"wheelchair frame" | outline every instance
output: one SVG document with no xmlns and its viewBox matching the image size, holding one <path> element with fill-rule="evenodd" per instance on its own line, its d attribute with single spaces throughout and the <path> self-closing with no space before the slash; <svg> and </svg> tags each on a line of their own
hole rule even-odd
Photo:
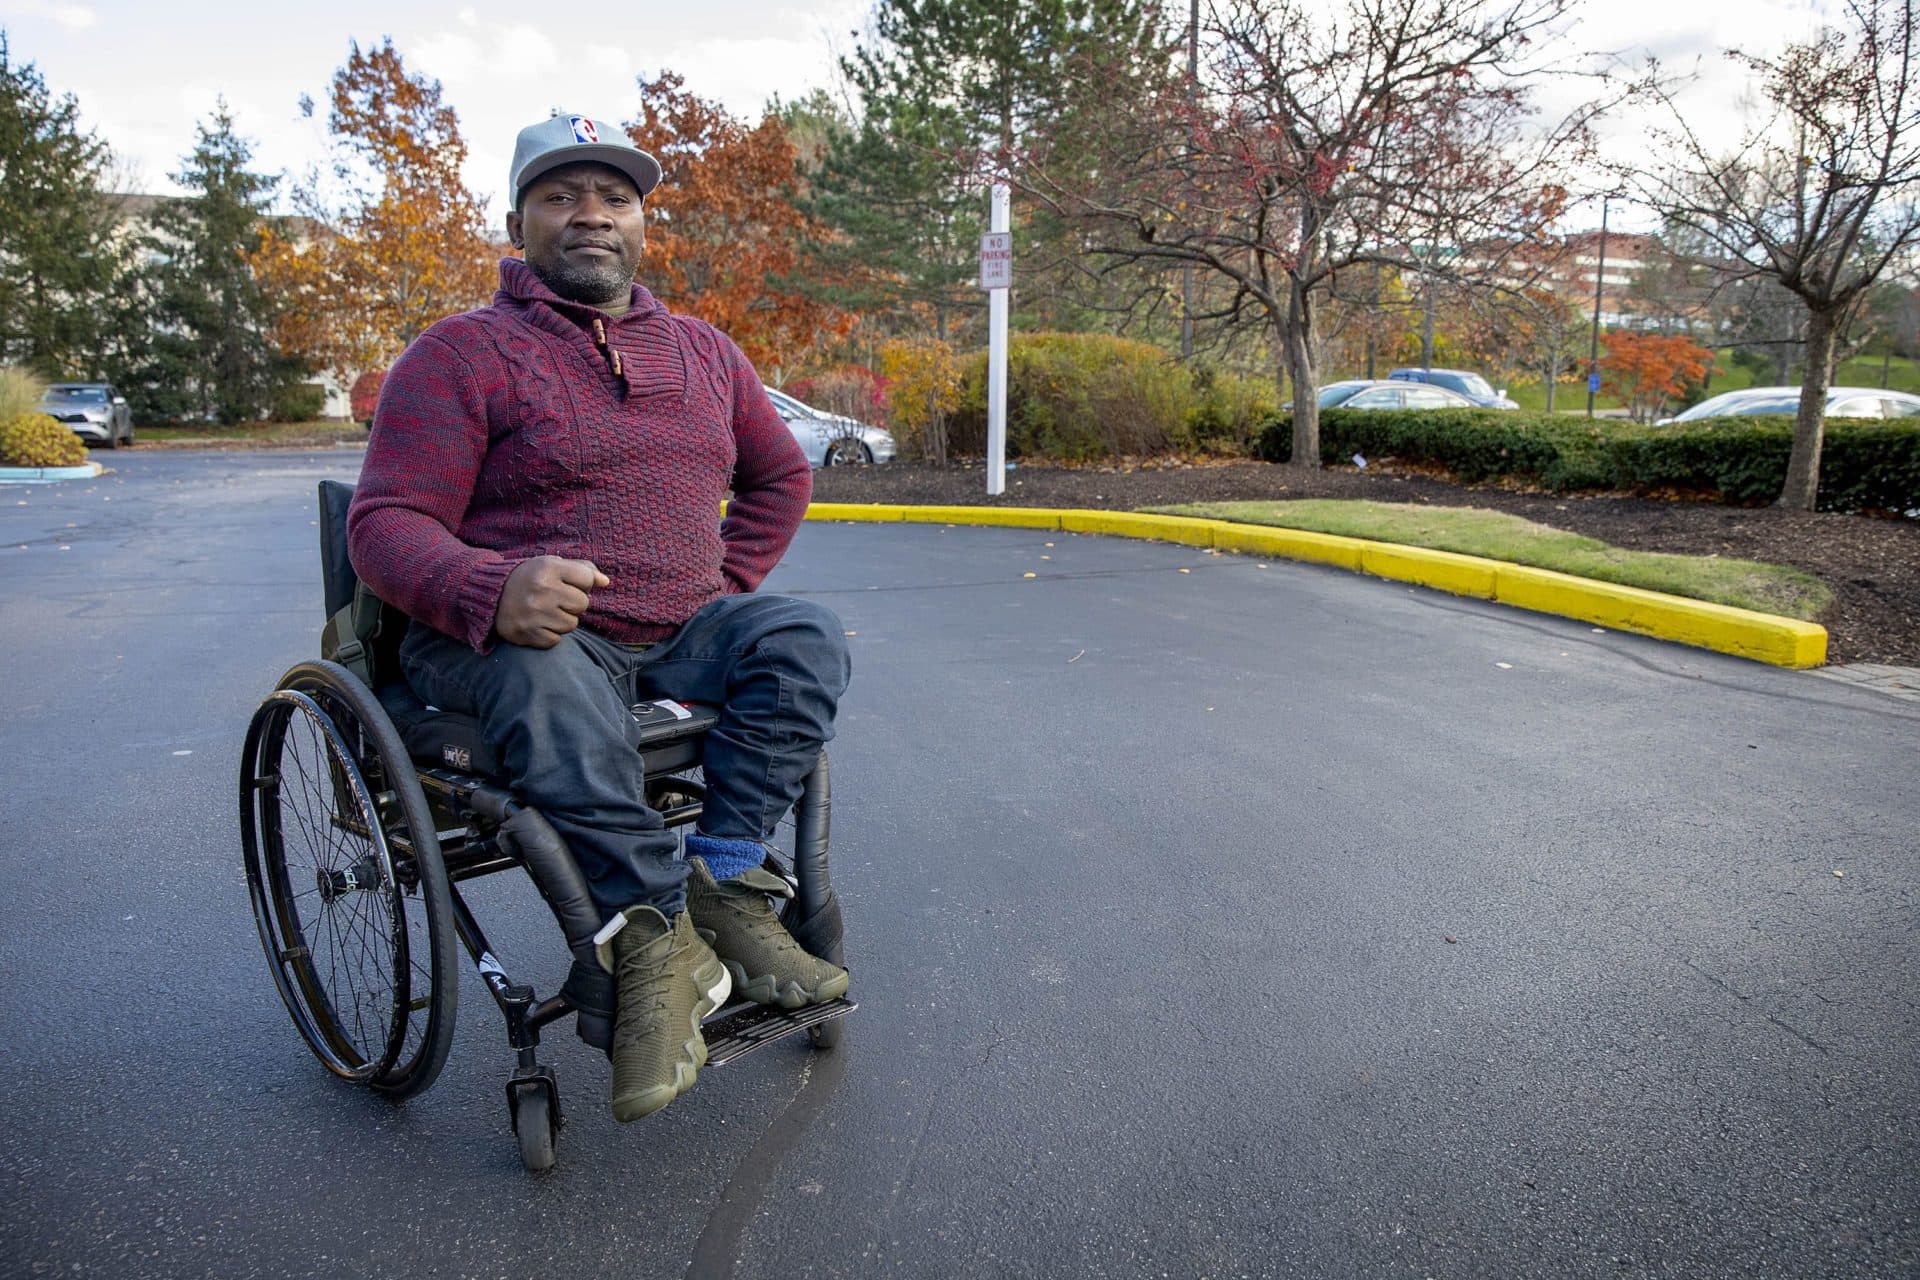
<svg viewBox="0 0 1920 1280">
<path fill-rule="evenodd" d="M 308 1046 L 331 1073 L 398 1099 L 425 1091 L 444 1067 L 457 1012 L 457 938 L 503 1016 L 516 1063 L 505 1088 L 522 1161 L 534 1171 L 552 1166 L 562 1118 L 557 1079 L 536 1054 L 542 1029 L 572 1014 L 581 1038 L 605 1050 L 610 1040 L 615 1000 L 612 980 L 594 957 L 594 937 L 603 923 L 579 867 L 552 826 L 494 777 L 422 760 L 376 691 L 386 682 L 407 619 L 357 583 L 345 554 L 345 514 L 351 486 L 324 480 L 320 486 L 322 556 L 328 611 L 322 658 L 292 667 L 252 716 L 242 753 L 240 799 L 243 847 L 255 921 L 281 997 Z M 524 867 L 559 923 L 574 960 L 567 981 L 546 999 L 508 974 L 458 889 L 460 882 Z M 784 918 L 803 947 L 842 964 L 844 930 L 828 871 L 830 783 L 824 751 L 807 778 L 789 824 L 791 867 L 768 861 L 795 891 Z M 690 718 L 643 731 L 639 757 L 649 801 L 671 829 L 698 819 L 705 791 L 698 773 L 703 737 L 715 716 L 698 708 Z M 739 1002 L 717 1011 L 703 1026 L 710 1067 L 804 1030 L 822 1049 L 837 1043 L 851 1003 L 844 999 L 791 1011 Z M 385 992 L 336 991 L 343 965 L 352 976 L 370 966 L 386 976 Z M 290 837 L 315 854 L 298 878 L 289 868 Z M 302 901 L 318 896 L 318 919 L 306 919 Z"/>
</svg>

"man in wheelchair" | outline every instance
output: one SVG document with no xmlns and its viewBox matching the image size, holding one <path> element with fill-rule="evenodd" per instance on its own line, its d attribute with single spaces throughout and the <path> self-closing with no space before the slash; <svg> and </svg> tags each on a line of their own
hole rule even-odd
<svg viewBox="0 0 1920 1280">
<path fill-rule="evenodd" d="M 610 124 L 560 114 L 520 132 L 511 167 L 509 237 L 525 258 L 501 261 L 501 284 L 490 307 L 439 321 L 413 342 L 386 377 L 348 522 L 351 563 L 362 582 L 412 619 L 399 654 L 407 682 L 426 703 L 475 716 L 515 790 L 542 811 L 571 847 L 605 919 L 599 954 L 618 984 L 610 1102 L 620 1121 L 645 1117 L 691 1086 L 707 1055 L 699 1023 L 733 993 L 791 1009 L 845 994 L 848 972 L 800 948 L 768 900 L 789 887 L 764 867 L 764 842 L 795 799 L 832 726 L 851 669 L 839 619 L 814 602 L 753 593 L 790 544 L 811 496 L 810 467 L 739 347 L 707 323 L 671 313 L 633 280 L 644 242 L 642 201 L 661 179 L 661 166 Z M 705 743 L 705 808 L 684 849 L 646 802 L 632 705 L 652 699 L 713 704 L 720 714 Z"/>
</svg>

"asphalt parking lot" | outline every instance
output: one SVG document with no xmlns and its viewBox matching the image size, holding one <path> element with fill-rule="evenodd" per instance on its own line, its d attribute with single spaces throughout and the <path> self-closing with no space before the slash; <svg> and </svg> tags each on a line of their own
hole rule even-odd
<svg viewBox="0 0 1920 1280">
<path fill-rule="evenodd" d="M 358 454 L 133 452 L 96 481 L 0 490 L 0 858 L 0 1004 L 17 1107 L 0 1154 L 0 1274 L 136 1276 L 1039 1276 L 1052 1277 L 1911 1276 L 1920 1271 L 1920 706 L 1828 680 L 1331 570 L 1117 539 L 932 525 L 807 525 L 767 588 L 823 599 L 846 623 L 857 669 L 834 748 L 834 878 L 845 896 L 858 1011 L 840 1051 L 781 1045 L 715 1072 L 655 1119 L 620 1127 L 604 1109 L 605 1062 L 560 1027 L 547 1040 L 571 1118 L 552 1174 L 520 1170 L 500 1089 L 511 1063 L 497 1015 L 469 973 L 451 1062 L 432 1092 L 397 1107 L 327 1078 L 296 1037 L 260 957 L 241 871 L 234 787 L 246 718 L 288 664 L 316 654 L 320 612 L 313 483 L 355 474 Z M 564 974 L 566 952 L 531 887 L 495 876 L 471 894 L 499 952 L 546 991 Z"/>
</svg>

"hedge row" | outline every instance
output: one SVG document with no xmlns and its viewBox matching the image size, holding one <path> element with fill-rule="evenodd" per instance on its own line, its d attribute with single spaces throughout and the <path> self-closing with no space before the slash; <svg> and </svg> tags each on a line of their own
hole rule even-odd
<svg viewBox="0 0 1920 1280">
<path fill-rule="evenodd" d="M 1668 488 L 1717 493 L 1725 502 L 1749 504 L 1777 499 L 1784 483 L 1793 433 L 1791 416 L 1720 418 L 1661 426 L 1524 413 L 1457 410 L 1376 412 L 1331 410 L 1321 414 L 1321 454 L 1324 462 L 1344 461 L 1354 455 L 1437 464 L 1468 483 L 1510 475 L 1553 490 L 1641 491 Z M 1920 420 L 1876 423 L 1834 419 L 1826 424 L 1820 471 L 1820 510 L 1920 510 Z M 1291 415 L 1278 415 L 1262 427 L 1256 453 L 1263 460 L 1283 463 L 1292 457 Z"/>
</svg>

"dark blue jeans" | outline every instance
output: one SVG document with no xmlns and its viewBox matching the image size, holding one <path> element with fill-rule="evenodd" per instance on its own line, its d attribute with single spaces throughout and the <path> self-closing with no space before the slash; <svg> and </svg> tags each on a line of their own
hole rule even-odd
<svg viewBox="0 0 1920 1280">
<path fill-rule="evenodd" d="M 417 621 L 409 629 L 399 656 L 413 691 L 431 705 L 476 716 L 517 794 L 544 814 L 567 842 L 604 912 L 646 903 L 672 916 L 683 907 L 687 867 L 675 857 L 678 841 L 646 802 L 631 703 L 661 698 L 714 705 L 721 713 L 704 746 L 706 794 L 699 830 L 723 839 L 764 840 L 797 798 L 821 746 L 831 739 L 836 706 L 851 674 L 841 621 L 824 606 L 796 598 L 746 594 L 726 597 L 702 608 L 672 638 L 642 650 L 630 649 L 582 627 L 546 650 L 501 643 L 485 655 Z"/>
</svg>

